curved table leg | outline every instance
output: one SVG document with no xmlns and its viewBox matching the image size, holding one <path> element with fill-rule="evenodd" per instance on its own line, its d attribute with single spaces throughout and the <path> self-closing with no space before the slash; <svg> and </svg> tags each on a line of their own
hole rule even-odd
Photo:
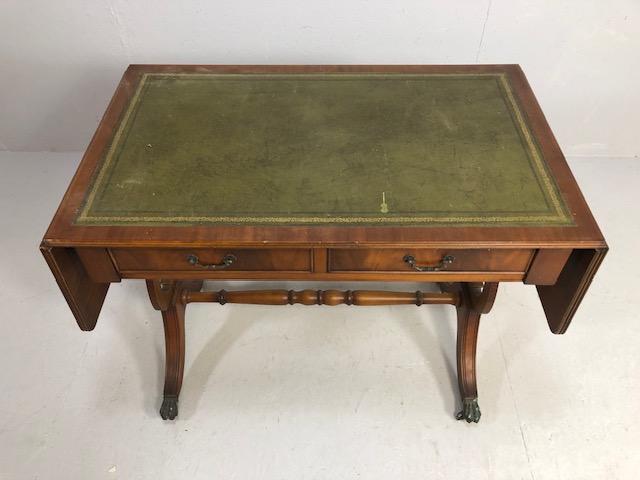
<svg viewBox="0 0 640 480">
<path fill-rule="evenodd" d="M 147 280 L 147 287 L 151 301 L 155 309 L 160 310 L 162 314 L 164 326 L 166 355 L 165 368 L 164 394 L 160 414 L 162 418 L 171 420 L 175 419 L 178 413 L 178 399 L 181 389 L 184 371 L 185 351 L 185 312 L 186 306 L 185 295 L 186 291 L 199 291 L 202 286 L 202 281 L 177 281 Z"/>
<path fill-rule="evenodd" d="M 457 334 L 457 359 L 458 383 L 464 409 L 455 416 L 459 420 L 465 420 L 469 423 L 479 421 L 481 416 L 478 400 L 476 373 L 476 348 L 481 314 L 488 313 L 493 305 L 497 291 L 498 283 L 455 283 L 441 285 L 442 292 L 458 293 L 459 303 L 456 307 L 458 323 Z"/>
</svg>

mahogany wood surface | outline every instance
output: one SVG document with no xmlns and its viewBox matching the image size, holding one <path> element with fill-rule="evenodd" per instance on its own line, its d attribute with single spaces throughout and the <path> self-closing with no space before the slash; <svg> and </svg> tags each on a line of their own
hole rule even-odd
<svg viewBox="0 0 640 480">
<path fill-rule="evenodd" d="M 606 249 L 575 249 L 571 254 L 558 279 L 554 285 L 538 285 L 537 288 L 547 319 L 550 328 L 553 333 L 560 334 L 565 333 L 595 274 L 606 254 Z"/>
<path fill-rule="evenodd" d="M 110 284 L 96 281 L 90 277 L 76 250 L 72 248 L 50 248 L 42 246 L 41 250 L 81 330 L 88 331 L 93 330 L 95 326 Z"/>
<path fill-rule="evenodd" d="M 408 254 L 414 255 L 418 266 L 437 265 L 441 259 L 450 254 L 454 260 L 443 269 L 450 272 L 471 271 L 484 271 L 525 272 L 530 262 L 533 252 L 529 249 L 468 249 L 464 250 L 456 249 L 379 249 L 371 248 L 358 250 L 336 249 L 330 250 L 329 270 L 333 272 L 348 271 L 410 271 L 411 267 L 402 259 Z"/>
<path fill-rule="evenodd" d="M 572 252 L 572 249 L 540 249 L 537 250 L 525 277 L 522 281 L 526 284 L 547 285 L 553 285 L 555 284 L 562 269 Z"/>
</svg>

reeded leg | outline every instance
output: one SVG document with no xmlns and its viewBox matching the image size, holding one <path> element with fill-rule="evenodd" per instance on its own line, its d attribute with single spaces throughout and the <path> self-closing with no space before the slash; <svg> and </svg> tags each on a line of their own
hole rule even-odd
<svg viewBox="0 0 640 480">
<path fill-rule="evenodd" d="M 479 422 L 481 415 L 478 400 L 476 373 L 476 347 L 481 315 L 490 311 L 496 296 L 498 284 L 494 283 L 476 284 L 455 283 L 451 284 L 441 284 L 442 292 L 456 293 L 459 297 L 459 303 L 456 307 L 458 320 L 457 339 L 457 361 L 458 383 L 464 409 L 455 416 L 459 420 L 465 420 L 469 423 L 474 422 Z"/>
<path fill-rule="evenodd" d="M 185 305 L 181 304 L 177 304 L 162 312 L 164 326 L 166 355 L 165 364 L 165 370 L 164 397 L 160 412 L 163 419 L 173 420 L 178 415 L 178 399 L 182 383 L 184 371 L 185 349 Z"/>
<path fill-rule="evenodd" d="M 463 304 L 462 306 L 457 307 L 458 315 L 457 346 L 457 367 L 459 388 L 463 404 L 463 410 L 457 414 L 456 418 L 459 420 L 464 419 L 469 423 L 473 422 L 477 423 L 481 415 L 478 400 L 476 376 L 476 353 L 477 339 L 480 321 L 480 314 L 473 311 Z"/>
<path fill-rule="evenodd" d="M 151 301 L 154 307 L 162 312 L 164 326 L 166 355 L 165 364 L 165 374 L 163 402 L 160 410 L 161 418 L 171 420 L 175 419 L 178 413 L 178 399 L 181 389 L 184 371 L 185 349 L 185 314 L 186 304 L 184 296 L 185 291 L 199 291 L 202 285 L 202 281 L 169 281 L 149 280 L 147 285 Z"/>
</svg>

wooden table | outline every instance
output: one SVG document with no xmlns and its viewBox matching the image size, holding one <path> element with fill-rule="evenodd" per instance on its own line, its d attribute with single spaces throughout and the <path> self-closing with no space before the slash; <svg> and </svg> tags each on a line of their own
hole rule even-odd
<svg viewBox="0 0 640 480">
<path fill-rule="evenodd" d="M 163 316 L 166 345 L 166 366 L 162 418 L 175 419 L 184 368 L 186 305 L 191 302 L 328 305 L 452 304 L 458 313 L 457 364 L 463 410 L 457 417 L 475 423 L 480 419 L 476 383 L 475 352 L 480 316 L 490 311 L 499 282 L 508 281 L 536 285 L 551 331 L 564 334 L 608 248 L 587 206 L 522 71 L 517 65 L 457 66 L 132 66 L 127 69 L 40 247 L 81 329 L 93 330 L 110 283 L 130 278 L 146 280 L 151 303 Z M 203 280 L 286 280 L 317 281 L 438 282 L 441 293 L 392 291 L 278 290 L 201 292 Z"/>
</svg>

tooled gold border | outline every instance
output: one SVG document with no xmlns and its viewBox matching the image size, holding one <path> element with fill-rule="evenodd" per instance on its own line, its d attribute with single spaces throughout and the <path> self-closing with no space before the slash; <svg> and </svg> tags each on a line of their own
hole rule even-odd
<svg viewBox="0 0 640 480">
<path fill-rule="evenodd" d="M 204 223 L 271 223 L 284 224 L 311 223 L 328 224 L 363 223 L 374 224 L 403 223 L 407 224 L 426 223 L 456 223 L 460 224 L 471 223 L 489 223 L 493 224 L 508 223 L 518 224 L 533 219 L 541 223 L 558 221 L 559 217 L 548 215 L 544 216 L 504 216 L 482 217 L 439 217 L 417 216 L 389 217 L 337 217 L 327 216 L 323 217 L 305 216 L 298 217 L 288 216 L 277 217 L 273 216 L 267 217 L 251 216 L 187 216 L 165 217 L 159 216 L 151 217 L 137 216 L 96 216 L 88 217 L 87 223 L 98 223 L 108 221 L 131 223 L 160 222 L 179 222 L 191 224 Z"/>
<path fill-rule="evenodd" d="M 176 77 L 207 78 L 218 76 L 226 78 L 245 78 L 251 75 L 258 75 L 262 77 L 283 77 L 283 74 L 268 74 L 162 73 L 143 73 L 127 109 L 118 126 L 106 155 L 84 204 L 75 220 L 75 224 L 82 223 L 122 222 L 127 223 L 271 223 L 277 224 L 298 223 L 342 224 L 346 223 L 391 224 L 442 223 L 474 224 L 481 223 L 495 224 L 504 223 L 572 223 L 572 219 L 563 208 L 540 153 L 513 93 L 506 73 L 458 73 L 454 74 L 440 73 L 415 74 L 411 73 L 380 73 L 286 74 L 286 78 L 312 78 L 361 77 L 395 78 L 423 76 L 428 77 L 491 77 L 498 78 L 515 114 L 517 122 L 555 210 L 555 215 L 460 217 L 453 216 L 447 217 L 422 216 L 382 217 L 310 216 L 297 217 L 289 216 L 150 216 L 92 216 L 88 214 L 94 201 L 105 174 L 114 157 L 114 153 L 132 114 L 140 100 L 141 93 L 149 77 Z"/>
</svg>

